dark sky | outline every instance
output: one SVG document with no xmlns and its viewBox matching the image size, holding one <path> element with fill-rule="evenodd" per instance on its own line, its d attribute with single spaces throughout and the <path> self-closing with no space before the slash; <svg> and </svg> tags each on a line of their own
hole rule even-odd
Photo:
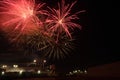
<svg viewBox="0 0 120 80">
<path fill-rule="evenodd" d="M 77 51 L 76 49 L 76 53 L 72 55 L 73 56 L 67 58 L 62 61 L 60 60 L 54 62 L 60 67 L 64 67 L 65 68 L 69 67 L 73 68 L 78 67 L 85 67 L 92 66 L 100 64 L 109 63 L 116 61 L 119 61 L 120 59 L 119 59 L 120 57 L 115 46 L 116 43 L 114 39 L 115 39 L 113 27 L 113 19 L 112 21 L 113 15 L 113 10 L 114 10 L 113 6 L 112 1 L 96 0 L 97 1 L 89 0 L 78 0 L 78 1 L 75 7 L 74 8 L 75 11 L 84 10 L 86 10 L 86 12 L 79 15 L 80 17 L 80 22 L 79 22 L 82 26 L 82 30 L 80 31 L 76 30 L 75 32 L 75 36 L 77 36 L 78 46 L 79 44 Z M 7 59 L 9 63 L 10 59 L 12 61 L 10 57 L 15 56 L 13 57 L 16 57 L 15 61 L 16 59 L 17 61 L 17 56 L 19 56 L 20 55 L 13 53 L 6 54 L 7 51 L 10 47 L 11 46 L 7 44 L 7 40 L 0 34 L 0 60 L 3 60 L 1 62 L 7 61 Z M 54 6 L 58 0 L 41 0 L 45 2 L 50 6 Z M 19 57 L 20 59 L 24 59 L 26 58 L 21 56 L 21 58 Z M 3 58 L 6 56 L 4 55 L 7 55 L 7 58 Z M 72 1 L 74 0 L 70 0 L 68 1 Z M 115 51 L 116 49 L 116 53 Z"/>
</svg>

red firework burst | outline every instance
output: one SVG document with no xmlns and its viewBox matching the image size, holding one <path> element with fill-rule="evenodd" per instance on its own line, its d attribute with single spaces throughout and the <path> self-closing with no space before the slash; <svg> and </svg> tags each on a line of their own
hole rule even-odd
<svg viewBox="0 0 120 80">
<path fill-rule="evenodd" d="M 58 3 L 58 9 L 48 7 L 50 11 L 48 14 L 47 10 L 42 9 L 45 4 L 46 3 L 41 3 L 37 5 L 35 4 L 35 0 L 3 0 L 1 1 L 0 2 L 0 26 L 1 26 L 0 28 L 4 30 L 6 32 L 12 32 L 12 34 L 10 34 L 9 39 L 13 41 L 13 39 L 16 45 L 17 43 L 20 47 L 20 49 L 22 45 L 25 51 L 26 49 L 26 48 L 31 51 L 32 50 L 36 52 L 38 51 L 42 51 L 46 53 L 45 55 L 50 57 L 53 56 L 58 58 L 63 57 L 69 53 L 70 53 L 74 45 L 72 42 L 73 38 L 72 40 L 71 32 L 74 28 L 78 28 L 81 29 L 81 26 L 73 21 L 79 19 L 79 18 L 80 17 L 76 16 L 82 12 L 85 12 L 85 10 L 79 11 L 73 14 L 71 11 L 73 6 L 75 5 L 77 1 L 74 2 L 70 4 L 69 3 L 67 4 L 66 5 L 65 0 L 61 0 L 61 3 Z M 44 15 L 41 14 L 46 14 Z M 2 23 L 2 27 L 1 25 Z"/>
<path fill-rule="evenodd" d="M 61 3 L 58 3 L 58 9 L 47 7 L 49 8 L 51 12 L 49 18 L 49 22 L 50 22 L 48 27 L 49 27 L 48 31 L 52 32 L 53 34 L 57 34 L 57 40 L 59 36 L 59 35 L 64 32 L 71 38 L 72 38 L 71 35 L 70 30 L 72 29 L 73 31 L 73 28 L 78 27 L 76 28 L 80 28 L 82 27 L 78 24 L 72 21 L 73 20 L 79 19 L 80 18 L 76 15 L 82 12 L 85 12 L 85 10 L 80 11 L 73 14 L 71 14 L 71 10 L 73 6 L 74 6 L 77 1 L 76 1 L 71 4 L 67 4 L 66 6 L 65 1 L 66 0 L 62 0 Z"/>
<path fill-rule="evenodd" d="M 2 0 L 4 1 L 0 1 L 1 5 L 0 9 L 1 8 L 2 9 L 0 13 L 3 17 L 2 18 L 3 20 L 2 25 L 7 27 L 7 30 L 9 26 L 9 29 L 13 29 L 19 31 L 21 32 L 19 33 L 28 33 L 30 31 L 36 30 L 38 28 L 40 21 L 36 15 L 39 14 L 46 14 L 46 11 L 41 9 L 45 4 L 46 3 L 41 3 L 37 5 L 35 4 L 35 0 Z"/>
</svg>

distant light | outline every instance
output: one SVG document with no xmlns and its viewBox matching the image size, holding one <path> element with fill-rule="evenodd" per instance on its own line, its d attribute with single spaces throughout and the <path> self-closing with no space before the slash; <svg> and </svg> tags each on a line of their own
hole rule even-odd
<svg viewBox="0 0 120 80">
<path fill-rule="evenodd" d="M 77 73 L 77 70 L 76 70 L 74 71 L 73 72 L 73 73 Z"/>
<path fill-rule="evenodd" d="M 87 74 L 87 70 L 85 70 L 84 73 Z"/>
<path fill-rule="evenodd" d="M 38 70 L 37 73 L 40 74 L 41 72 L 42 71 Z"/>
<path fill-rule="evenodd" d="M 75 70 L 75 73 L 77 73 L 77 70 Z"/>
<path fill-rule="evenodd" d="M 43 60 L 44 63 L 46 63 L 46 60 Z"/>
<path fill-rule="evenodd" d="M 34 63 L 38 62 L 36 61 L 38 60 L 33 60 Z"/>
<path fill-rule="evenodd" d="M 69 72 L 70 76 L 72 73 L 73 72 Z"/>
<path fill-rule="evenodd" d="M 6 72 L 2 71 L 2 75 L 6 74 L 4 73 Z"/>
<path fill-rule="evenodd" d="M 19 66 L 17 65 L 13 65 L 14 68 L 17 68 Z"/>
<path fill-rule="evenodd" d="M 78 70 L 79 73 L 81 70 Z"/>
<path fill-rule="evenodd" d="M 7 65 L 3 65 L 2 68 L 7 68 Z"/>
<path fill-rule="evenodd" d="M 22 69 L 19 73 L 21 75 L 23 73 Z"/>
</svg>

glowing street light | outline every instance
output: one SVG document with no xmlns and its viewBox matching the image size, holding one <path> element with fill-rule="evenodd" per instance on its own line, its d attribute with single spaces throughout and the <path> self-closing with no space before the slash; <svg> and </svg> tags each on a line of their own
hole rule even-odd
<svg viewBox="0 0 120 80">
<path fill-rule="evenodd" d="M 46 60 L 43 60 L 44 63 L 46 63 Z"/>
<path fill-rule="evenodd" d="M 38 62 L 36 61 L 38 60 L 33 60 L 34 63 Z"/>
<path fill-rule="evenodd" d="M 42 71 L 38 70 L 37 73 L 40 74 L 41 72 Z"/>
<path fill-rule="evenodd" d="M 75 70 L 75 73 L 77 73 L 77 70 Z"/>
<path fill-rule="evenodd" d="M 23 73 L 22 69 L 19 73 L 21 75 Z"/>
<path fill-rule="evenodd" d="M 14 68 L 18 68 L 18 65 L 13 65 Z"/>
<path fill-rule="evenodd" d="M 7 68 L 7 65 L 3 65 L 2 68 Z"/>
<path fill-rule="evenodd" d="M 46 60 L 43 60 L 43 69 L 45 69 L 45 66 Z"/>
<path fill-rule="evenodd" d="M 87 70 L 85 70 L 84 73 L 87 74 Z"/>
<path fill-rule="evenodd" d="M 4 73 L 6 72 L 2 71 L 2 75 L 6 74 Z"/>
<path fill-rule="evenodd" d="M 73 72 L 73 73 L 77 73 L 77 70 L 76 70 L 74 71 Z"/>
</svg>

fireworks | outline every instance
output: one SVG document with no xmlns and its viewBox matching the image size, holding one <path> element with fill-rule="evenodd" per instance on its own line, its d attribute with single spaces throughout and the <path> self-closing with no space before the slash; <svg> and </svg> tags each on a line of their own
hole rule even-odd
<svg viewBox="0 0 120 80">
<path fill-rule="evenodd" d="M 46 3 L 41 3 L 37 5 L 35 4 L 35 0 L 3 0 L 2 2 L 1 0 L 2 7 L 1 5 L 2 12 L 0 12 L 1 15 L 5 17 L 1 17 L 4 19 L 4 23 L 3 21 L 2 25 L 7 27 L 7 30 L 9 27 L 9 29 L 16 31 L 14 30 L 19 31 L 19 33 L 29 33 L 29 31 L 33 31 L 37 29 L 39 25 L 40 21 L 36 15 L 39 14 L 39 15 L 41 14 L 45 14 L 46 11 L 41 9 L 45 4 Z"/>
<path fill-rule="evenodd" d="M 65 0 L 62 0 L 61 3 L 58 3 L 58 9 L 56 9 L 48 7 L 50 10 L 51 11 L 49 19 L 50 19 L 49 28 L 48 30 L 54 34 L 55 32 L 57 35 L 57 40 L 60 34 L 65 32 L 67 35 L 68 36 L 71 38 L 72 38 L 70 31 L 71 29 L 72 31 L 75 27 L 80 28 L 82 27 L 78 24 L 71 21 L 74 20 L 79 19 L 79 17 L 77 17 L 77 13 L 78 14 L 82 12 L 84 12 L 84 10 L 82 11 L 77 12 L 73 14 L 71 14 L 72 7 L 73 7 L 76 2 L 76 1 L 71 4 L 65 4 Z"/>
<path fill-rule="evenodd" d="M 59 37 L 59 42 L 55 43 L 57 42 L 53 39 L 54 40 L 50 40 L 52 41 L 45 47 L 46 48 L 41 51 L 46 54 L 43 54 L 43 56 L 48 58 L 51 59 L 64 59 L 67 55 L 67 57 L 71 55 L 69 54 L 73 54 L 70 52 L 74 51 L 74 49 L 75 45 L 74 47 L 75 43 L 74 45 L 74 39 L 72 39 L 68 38 L 65 34 L 63 34 L 59 36 L 60 38 Z"/>
<path fill-rule="evenodd" d="M 56 58 L 63 58 L 67 55 L 70 55 L 68 54 L 72 49 L 73 51 L 73 41 L 71 33 L 71 30 L 73 33 L 74 28 L 78 28 L 81 29 L 81 26 L 73 21 L 74 20 L 78 20 L 79 18 L 80 17 L 76 16 L 82 12 L 86 12 L 84 10 L 76 12 L 77 13 L 71 13 L 71 11 L 73 7 L 77 1 L 74 2 L 70 4 L 66 4 L 65 1 L 66 0 L 61 0 L 61 3 L 58 3 L 58 8 L 53 8 L 47 7 L 47 9 L 43 9 L 43 8 L 45 5 L 45 3 L 41 3 L 37 4 L 36 5 L 35 0 L 4 0 L 0 1 L 0 7 L 1 13 L 0 11 L 1 21 L 0 19 L 1 25 L 2 23 L 1 29 L 10 35 L 9 38 L 10 39 L 21 48 L 22 48 L 31 52 L 31 50 L 34 52 L 40 51 L 44 52 L 44 55 L 49 57 Z"/>
</svg>

